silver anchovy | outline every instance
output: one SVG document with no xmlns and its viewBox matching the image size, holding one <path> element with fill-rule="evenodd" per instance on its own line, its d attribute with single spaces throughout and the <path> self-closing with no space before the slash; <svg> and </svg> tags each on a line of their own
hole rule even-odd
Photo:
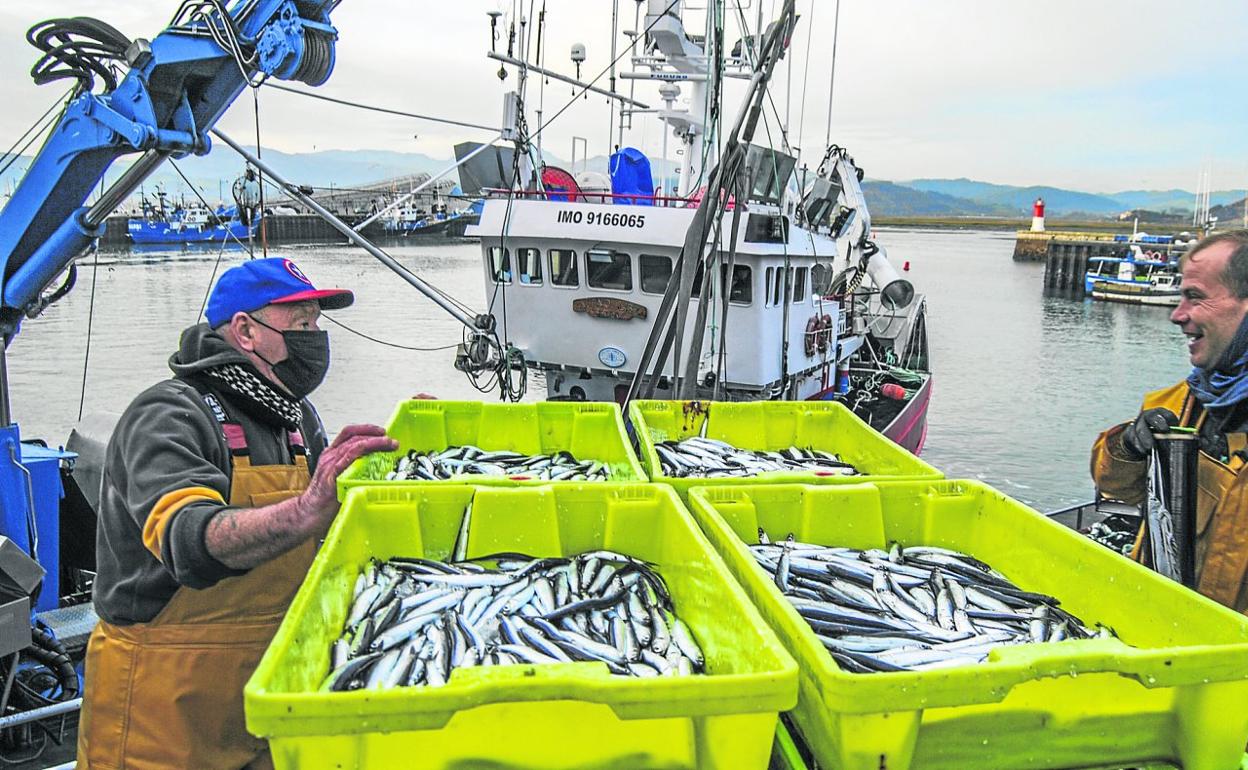
<svg viewBox="0 0 1248 770">
<path fill-rule="evenodd" d="M 799 543 L 791 537 L 777 543 L 760 531 L 758 544 L 749 546 L 756 561 L 797 610 L 841 668 L 854 673 L 921 670 L 976 664 L 986 661 L 991 650 L 1002 645 L 1049 642 L 1092 637 L 1108 632 L 1087 627 L 1077 618 L 1061 609 L 1057 598 L 1022 590 L 981 560 L 948 549 L 923 547 L 858 550 Z"/>
<path fill-rule="evenodd" d="M 603 481 L 610 480 L 611 470 L 605 463 L 595 460 L 579 460 L 567 451 L 545 454 L 530 455 L 509 451 L 489 451 L 471 446 L 455 446 L 439 451 L 418 452 L 413 449 L 395 459 L 393 468 L 384 474 L 384 480 L 415 480 L 438 481 L 468 475 L 504 477 L 524 477 L 537 480 Z"/>
<path fill-rule="evenodd" d="M 686 478 L 748 477 L 770 472 L 815 472 L 838 475 L 859 475 L 859 471 L 851 464 L 842 461 L 838 455 L 818 449 L 791 447 L 778 451 L 756 451 L 739 448 L 722 441 L 701 437 L 692 437 L 679 441 L 665 441 L 657 443 L 655 447 L 663 473 L 667 477 Z"/>
<path fill-rule="evenodd" d="M 519 554 L 500 554 L 470 561 L 441 562 L 400 558 L 368 564 L 356 584 L 341 638 L 331 646 L 332 669 L 321 687 L 326 690 L 385 689 L 402 686 L 441 686 L 451 679 L 454 669 L 481 666 L 601 662 L 615 675 L 641 677 L 671 676 L 704 672 L 707 663 L 691 629 L 676 616 L 663 578 L 646 562 L 611 551 L 599 550 L 565 558 L 536 559 Z M 504 453 L 470 454 L 473 462 L 506 461 Z"/>
</svg>

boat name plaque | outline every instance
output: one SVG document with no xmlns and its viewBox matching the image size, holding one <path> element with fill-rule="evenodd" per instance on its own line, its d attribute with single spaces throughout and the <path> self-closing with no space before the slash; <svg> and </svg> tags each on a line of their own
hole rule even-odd
<svg viewBox="0 0 1248 770">
<path fill-rule="evenodd" d="M 584 313 L 592 317 L 626 321 L 636 318 L 645 319 L 648 313 L 646 306 L 622 299 L 603 297 L 578 298 L 572 302 L 573 312 Z"/>
</svg>

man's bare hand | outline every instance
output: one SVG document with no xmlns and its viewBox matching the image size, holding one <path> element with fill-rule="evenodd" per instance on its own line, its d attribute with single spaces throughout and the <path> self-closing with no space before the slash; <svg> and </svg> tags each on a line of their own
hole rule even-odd
<svg viewBox="0 0 1248 770">
<path fill-rule="evenodd" d="M 367 424 L 345 426 L 329 446 L 320 455 L 315 472 L 308 487 L 299 498 L 300 509 L 308 524 L 310 531 L 323 532 L 336 514 L 339 508 L 336 491 L 336 478 L 355 460 L 367 454 L 382 451 L 395 451 L 398 447 L 398 442 L 386 436 L 383 427 Z"/>
</svg>

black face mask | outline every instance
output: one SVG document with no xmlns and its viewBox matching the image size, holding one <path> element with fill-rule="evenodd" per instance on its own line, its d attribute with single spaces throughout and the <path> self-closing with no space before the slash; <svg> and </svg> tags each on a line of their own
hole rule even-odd
<svg viewBox="0 0 1248 770">
<path fill-rule="evenodd" d="M 287 358 L 276 363 L 270 362 L 257 352 L 256 355 L 271 366 L 275 374 L 295 399 L 302 399 L 315 390 L 325 378 L 330 362 L 328 332 L 315 330 L 279 330 L 250 315 L 257 323 L 281 334 L 287 347 Z"/>
</svg>

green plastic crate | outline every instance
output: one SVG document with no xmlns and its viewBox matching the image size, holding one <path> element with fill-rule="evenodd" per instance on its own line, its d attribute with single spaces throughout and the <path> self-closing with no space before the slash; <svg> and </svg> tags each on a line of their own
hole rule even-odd
<svg viewBox="0 0 1248 770">
<path fill-rule="evenodd" d="M 399 442 L 399 452 L 440 450 L 451 446 L 473 445 L 486 450 L 507 450 L 531 454 L 568 451 L 579 460 L 597 460 L 609 466 L 612 482 L 646 481 L 646 477 L 627 437 L 619 405 L 613 403 L 587 402 L 492 403 L 431 400 L 409 400 L 398 404 L 386 427 L 387 434 Z M 338 478 L 338 492 L 340 500 L 352 486 L 377 484 L 398 485 L 468 483 L 489 486 L 532 486 L 563 482 L 515 477 L 495 477 L 472 475 L 446 481 L 386 481 L 368 477 L 367 469 L 373 464 L 393 466 L 398 453 L 379 453 L 353 462 Z"/>
<path fill-rule="evenodd" d="M 944 474 L 871 428 L 844 405 L 830 401 L 779 401 L 733 402 L 637 400 L 630 403 L 629 416 L 638 439 L 645 471 L 652 481 L 671 484 L 686 501 L 689 488 L 707 485 L 752 485 L 763 483 L 841 484 L 904 479 L 941 479 Z M 818 472 L 772 472 L 744 478 L 676 478 L 665 476 L 654 444 L 664 441 L 682 439 L 697 435 L 722 440 L 744 449 L 774 451 L 794 446 L 815 448 L 838 453 L 843 461 L 853 464 L 864 476 L 844 476 Z"/>
<path fill-rule="evenodd" d="M 794 662 L 743 593 L 672 490 L 660 485 L 590 483 L 514 488 L 427 484 L 420 487 L 375 486 L 352 489 L 288 614 L 245 690 L 247 726 L 254 734 L 268 738 L 278 770 L 333 768 L 765 768 L 778 714 L 797 703 L 797 674 Z M 416 556 L 445 559 L 452 548 L 466 503 L 473 501 L 468 557 L 510 550 L 551 557 L 607 547 L 654 563 L 669 586 L 679 616 L 687 622 L 705 652 L 709 675 L 639 679 L 611 676 L 601 663 L 457 669 L 446 686 L 332 693 L 316 692 L 328 669 L 330 645 L 341 631 L 356 576 L 371 557 Z"/>
<path fill-rule="evenodd" d="M 799 705 L 791 715 L 821 766 L 841 770 L 928 768 L 1067 768 L 1175 761 L 1187 770 L 1225 770 L 1238 767 L 1248 736 L 1248 620 L 1090 541 L 980 483 L 964 481 L 923 481 L 833 486 L 771 485 L 695 488 L 690 495 L 690 510 L 750 597 L 799 662 Z M 1087 623 L 1109 625 L 1122 637 L 1003 647 L 982 665 L 922 672 L 855 674 L 841 672 L 810 629 L 750 555 L 746 543 L 758 543 L 758 527 L 777 540 L 792 533 L 801 541 L 861 548 L 882 547 L 891 542 L 953 548 L 987 561 L 1023 588 L 1051 594 Z"/>
</svg>

